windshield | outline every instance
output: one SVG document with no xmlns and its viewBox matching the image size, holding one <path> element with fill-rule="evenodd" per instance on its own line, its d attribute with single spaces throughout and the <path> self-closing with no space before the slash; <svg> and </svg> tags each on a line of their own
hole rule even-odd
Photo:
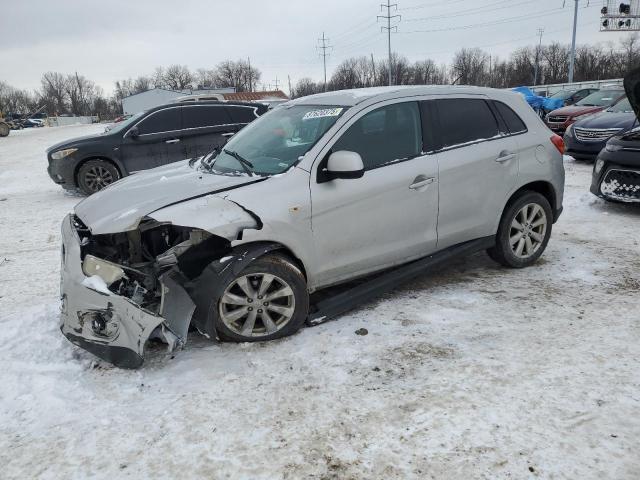
<svg viewBox="0 0 640 480">
<path fill-rule="evenodd" d="M 557 92 L 550 96 L 550 98 L 565 100 L 567 99 L 577 91 L 574 90 L 562 90 L 558 92 Z"/>
<path fill-rule="evenodd" d="M 137 121 L 145 112 L 139 112 L 128 119 L 118 123 L 114 124 L 112 128 L 109 131 L 109 133 L 113 133 L 122 131 L 127 129 Z"/>
<path fill-rule="evenodd" d="M 604 106 L 611 105 L 617 99 L 622 95 L 623 90 L 600 90 L 589 95 L 580 101 L 575 104 L 581 106 Z"/>
<path fill-rule="evenodd" d="M 633 109 L 631 106 L 630 101 L 626 98 L 625 98 L 607 110 L 608 112 L 621 113 L 633 113 Z"/>
<path fill-rule="evenodd" d="M 337 120 L 348 108 L 341 106 L 331 106 L 296 105 L 278 107 L 248 125 L 232 138 L 223 148 L 203 158 L 202 163 L 203 167 L 216 173 L 238 175 L 250 172 L 259 175 L 272 175 L 284 172 L 297 162 Z"/>
</svg>

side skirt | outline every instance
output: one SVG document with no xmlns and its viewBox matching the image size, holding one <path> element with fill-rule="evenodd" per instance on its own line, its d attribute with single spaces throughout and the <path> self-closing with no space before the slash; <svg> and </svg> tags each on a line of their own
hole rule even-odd
<svg viewBox="0 0 640 480">
<path fill-rule="evenodd" d="M 307 320 L 308 325 L 318 325 L 347 312 L 364 303 L 370 301 L 405 282 L 425 273 L 430 269 L 459 256 L 464 256 L 495 246 L 495 236 L 489 236 L 455 245 L 428 256 L 389 270 L 346 290 L 312 304 L 311 311 Z"/>
</svg>

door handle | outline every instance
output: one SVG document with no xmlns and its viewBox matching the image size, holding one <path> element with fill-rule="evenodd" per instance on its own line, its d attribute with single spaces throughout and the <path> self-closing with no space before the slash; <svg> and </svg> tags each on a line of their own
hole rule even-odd
<svg viewBox="0 0 640 480">
<path fill-rule="evenodd" d="M 225 137 L 230 137 L 236 134 L 234 133 L 236 132 L 231 132 L 227 133 L 222 133 L 221 135 Z"/>
<path fill-rule="evenodd" d="M 420 180 L 418 179 L 421 177 L 414 179 L 419 181 L 416 181 L 409 186 L 410 189 L 415 190 L 416 190 L 424 186 L 426 186 L 434 182 L 436 178 L 432 177 L 424 178 Z"/>
<path fill-rule="evenodd" d="M 180 142 L 180 139 L 173 139 L 165 141 L 166 144 L 174 144 Z"/>
<path fill-rule="evenodd" d="M 505 150 L 503 150 L 495 160 L 496 162 L 503 163 L 510 160 L 515 158 L 516 154 L 512 152 Z"/>
</svg>

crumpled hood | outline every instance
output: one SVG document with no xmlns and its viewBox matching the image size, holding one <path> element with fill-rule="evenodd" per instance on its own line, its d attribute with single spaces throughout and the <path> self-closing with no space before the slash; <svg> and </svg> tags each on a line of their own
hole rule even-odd
<svg viewBox="0 0 640 480">
<path fill-rule="evenodd" d="M 624 86 L 626 95 L 629 100 L 631 105 L 635 112 L 638 120 L 640 121 L 640 67 L 630 71 L 625 75 L 624 80 Z"/>
<path fill-rule="evenodd" d="M 209 194 L 264 180 L 264 177 L 235 176 L 218 175 L 203 172 L 198 169 L 197 164 L 189 167 L 189 160 L 175 163 L 131 175 L 88 197 L 75 207 L 75 213 L 93 234 L 117 233 L 135 229 L 143 217 L 166 206 Z"/>
<path fill-rule="evenodd" d="M 580 120 L 573 126 L 580 128 L 614 128 L 629 129 L 634 125 L 636 118 L 633 113 L 619 112 L 610 112 L 604 111 L 582 120 Z"/>
</svg>

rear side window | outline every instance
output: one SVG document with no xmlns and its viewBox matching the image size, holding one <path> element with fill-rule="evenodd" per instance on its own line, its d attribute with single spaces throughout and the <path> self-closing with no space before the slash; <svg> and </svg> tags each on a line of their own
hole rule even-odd
<svg viewBox="0 0 640 480">
<path fill-rule="evenodd" d="M 152 113 L 144 119 L 137 125 L 139 133 L 140 135 L 166 132 L 180 130 L 180 107 L 170 108 L 157 111 Z"/>
<path fill-rule="evenodd" d="M 228 124 L 232 123 L 224 107 L 218 106 L 183 106 L 183 124 L 185 129 L 207 127 Z"/>
<path fill-rule="evenodd" d="M 504 121 L 507 127 L 509 133 L 514 134 L 525 132 L 528 129 L 522 120 L 510 107 L 503 103 L 498 101 L 494 101 L 494 104 L 499 114 Z"/>
<path fill-rule="evenodd" d="M 421 153 L 422 142 L 420 114 L 417 102 L 406 102 L 381 107 L 366 114 L 354 123 L 333 146 L 332 151 L 344 150 L 358 152 L 361 156 L 366 170 L 383 166 L 387 164 L 417 156 Z"/>
<path fill-rule="evenodd" d="M 249 123 L 257 118 L 254 112 L 254 108 L 248 107 L 244 107 L 228 106 L 226 108 L 231 117 L 233 123 Z"/>
<path fill-rule="evenodd" d="M 460 98 L 458 99 L 445 99 L 435 100 L 440 122 L 442 148 L 451 147 L 495 137 L 499 135 L 498 125 L 496 119 L 486 101 L 481 99 L 472 99 Z"/>
</svg>

